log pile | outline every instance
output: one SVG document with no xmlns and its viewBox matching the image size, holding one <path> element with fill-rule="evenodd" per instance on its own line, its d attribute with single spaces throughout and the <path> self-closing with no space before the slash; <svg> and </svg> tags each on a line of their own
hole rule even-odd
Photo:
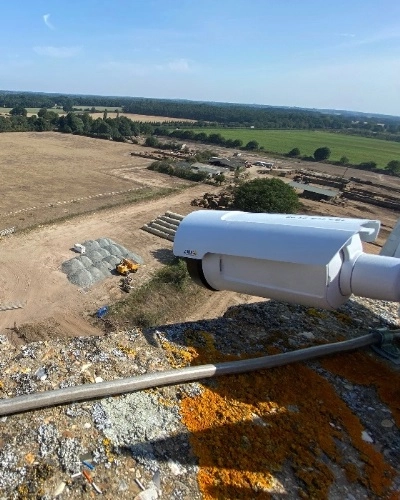
<svg viewBox="0 0 400 500">
<path fill-rule="evenodd" d="M 233 199 L 233 195 L 230 193 L 225 191 L 218 194 L 205 193 L 202 198 L 195 199 L 191 202 L 191 206 L 202 207 L 202 208 L 218 210 L 228 210 L 232 208 Z"/>
</svg>

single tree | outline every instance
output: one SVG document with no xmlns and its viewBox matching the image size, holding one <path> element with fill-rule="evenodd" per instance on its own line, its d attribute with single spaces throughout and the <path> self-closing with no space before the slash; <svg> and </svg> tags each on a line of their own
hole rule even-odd
<svg viewBox="0 0 400 500">
<path fill-rule="evenodd" d="M 15 116 L 27 116 L 27 110 L 23 107 L 19 105 L 10 110 L 10 115 Z"/>
<path fill-rule="evenodd" d="M 287 154 L 288 157 L 299 157 L 301 153 L 299 148 L 295 147 L 296 148 L 291 149 Z"/>
<path fill-rule="evenodd" d="M 253 140 L 247 143 L 245 147 L 246 150 L 258 150 L 259 148 L 259 143 L 257 141 Z"/>
<path fill-rule="evenodd" d="M 322 161 L 326 160 L 330 157 L 331 153 L 331 150 L 327 147 L 322 147 L 315 150 L 313 155 L 315 160 L 318 161 Z"/>
<path fill-rule="evenodd" d="M 226 179 L 224 174 L 221 173 L 214 176 L 214 180 L 217 185 L 222 185 L 223 181 L 224 183 Z"/>
<path fill-rule="evenodd" d="M 243 145 L 243 141 L 239 139 L 235 139 L 233 142 L 233 147 L 236 148 L 241 148 Z"/>
<path fill-rule="evenodd" d="M 371 162 L 364 162 L 359 164 L 359 166 L 361 169 L 368 170 L 373 170 L 377 167 L 377 163 L 373 161 L 369 161 Z"/>
<path fill-rule="evenodd" d="M 198 141 L 203 142 L 207 142 L 208 137 L 206 133 L 202 132 L 195 134 L 195 140 Z"/>
<path fill-rule="evenodd" d="M 158 147 L 158 143 L 157 139 L 153 136 L 150 136 L 146 138 L 145 142 L 145 146 L 152 147 Z"/>
<path fill-rule="evenodd" d="M 42 117 L 37 117 L 39 118 L 36 118 L 33 125 L 35 130 L 35 131 L 40 132 L 47 131 L 51 130 L 52 127 L 50 123 Z"/>
<path fill-rule="evenodd" d="M 274 178 L 270 179 L 255 179 L 241 184 L 234 189 L 234 199 L 233 204 L 235 209 L 249 212 L 286 213 L 296 213 L 299 207 L 299 203 L 298 196 L 292 187 L 285 183 L 279 179 Z"/>
<path fill-rule="evenodd" d="M 223 145 L 225 144 L 225 140 L 223 136 L 221 134 L 217 133 L 211 133 L 208 138 L 208 142 L 212 143 L 213 144 Z"/>
<path fill-rule="evenodd" d="M 388 163 L 385 168 L 385 170 L 388 170 L 391 174 L 396 175 L 400 173 L 400 161 L 398 160 L 393 160 L 389 162 Z"/>
<path fill-rule="evenodd" d="M 350 161 L 348 157 L 346 156 L 342 156 L 339 161 L 340 164 L 345 166 L 349 164 Z"/>
<path fill-rule="evenodd" d="M 71 101 L 70 103 L 69 101 L 64 104 L 62 109 L 66 112 L 68 113 L 72 111 L 73 110 L 73 106 Z"/>
</svg>

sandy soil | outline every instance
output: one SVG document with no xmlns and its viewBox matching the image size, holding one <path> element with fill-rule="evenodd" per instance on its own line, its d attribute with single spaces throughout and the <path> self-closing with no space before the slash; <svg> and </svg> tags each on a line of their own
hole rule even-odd
<svg viewBox="0 0 400 500">
<path fill-rule="evenodd" d="M 169 209 L 185 215 L 191 211 L 190 201 L 204 192 L 204 185 L 197 185 L 179 194 L 169 197 L 81 217 L 60 224 L 56 224 L 20 235 L 16 234 L 3 239 L 0 243 L 0 303 L 7 304 L 22 302 L 25 308 L 0 312 L 0 333 L 10 333 L 13 327 L 26 323 L 42 323 L 42 329 L 47 329 L 49 335 L 66 336 L 101 334 L 85 320 L 89 313 L 93 313 L 100 307 L 120 298 L 123 294 L 119 289 L 119 277 L 113 276 L 86 291 L 70 283 L 60 269 L 62 262 L 75 256 L 71 249 L 74 243 L 101 237 L 109 237 L 142 256 L 144 260 L 144 264 L 135 276 L 135 285 L 143 284 L 163 262 L 163 250 L 172 248 L 172 243 L 149 234 L 139 229 L 146 223 Z M 196 312 L 194 319 L 219 316 L 230 305 L 251 302 L 254 298 L 225 292 Z M 208 192 L 216 188 L 208 187 Z"/>
<path fill-rule="evenodd" d="M 81 213 L 95 211 L 101 207 L 115 205 L 131 201 L 135 197 L 141 196 L 157 188 L 178 188 L 192 183 L 175 178 L 163 176 L 163 183 L 159 182 L 160 176 L 145 169 L 153 160 L 130 155 L 131 151 L 149 150 L 140 146 L 101 140 L 52 132 L 46 133 L 25 133 L 1 133 L 0 164 L 1 179 L 0 188 L 0 230 L 11 227 L 21 230 L 47 222 Z"/>
<path fill-rule="evenodd" d="M 0 229 L 16 225 L 17 233 L 0 240 L 0 304 L 23 303 L 25 308 L 0 312 L 0 333 L 12 333 L 14 328 L 26 323 L 37 323 L 50 336 L 88 335 L 100 333 L 86 319 L 104 304 L 109 304 L 121 297 L 118 277 L 112 277 L 86 291 L 70 283 L 60 269 L 62 262 L 75 256 L 70 247 L 76 242 L 103 237 L 109 237 L 142 256 L 145 263 L 134 278 L 138 286 L 146 281 L 163 262 L 165 250 L 172 250 L 172 243 L 149 234 L 139 228 L 169 209 L 185 215 L 193 210 L 189 203 L 207 192 L 216 192 L 220 189 L 203 185 L 195 185 L 179 179 L 148 171 L 146 167 L 151 160 L 130 156 L 130 151 L 144 149 L 139 146 L 52 133 L 40 134 L 1 134 L 0 167 L 3 175 L 0 190 Z M 377 254 L 399 215 L 392 211 L 354 202 L 347 202 L 343 205 L 303 201 L 303 213 L 315 213 L 324 215 L 378 218 L 384 223 L 377 243 L 366 246 L 366 251 Z M 227 292 L 214 294 L 190 316 L 182 319 L 193 321 L 218 317 L 230 306 L 257 301 L 261 299 Z M 186 189 L 175 194 L 157 199 L 95 212 L 99 208 L 114 203 L 130 201 L 127 197 L 146 189 L 153 192 L 165 187 Z M 18 230 L 69 215 L 91 211 L 90 215 L 82 215 L 69 220 L 38 228 L 25 234 Z M 101 197 L 89 198 L 89 193 L 103 192 Z M 394 182 L 390 177 L 380 176 L 389 182 Z"/>
</svg>

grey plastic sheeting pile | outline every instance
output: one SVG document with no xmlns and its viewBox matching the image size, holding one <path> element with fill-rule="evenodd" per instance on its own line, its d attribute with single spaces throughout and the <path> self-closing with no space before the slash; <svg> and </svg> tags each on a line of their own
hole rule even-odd
<svg viewBox="0 0 400 500">
<path fill-rule="evenodd" d="M 144 263 L 142 258 L 136 254 L 129 251 L 124 247 L 107 238 L 101 238 L 96 240 L 89 240 L 82 243 L 85 247 L 86 253 L 64 262 L 61 267 L 62 271 L 67 275 L 69 281 L 80 287 L 87 288 L 111 275 L 122 258 L 126 258 L 131 259 L 140 264 Z"/>
</svg>

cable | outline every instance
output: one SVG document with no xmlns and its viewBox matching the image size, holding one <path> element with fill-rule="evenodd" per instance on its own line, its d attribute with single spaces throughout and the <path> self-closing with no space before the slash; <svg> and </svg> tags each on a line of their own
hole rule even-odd
<svg viewBox="0 0 400 500">
<path fill-rule="evenodd" d="M 189 367 L 177 370 L 171 370 L 122 379 L 78 386 L 15 397 L 5 400 L 0 400 L 0 416 L 24 412 L 36 409 L 85 400 L 96 399 L 157 387 L 185 383 L 208 378 L 231 374 L 236 374 L 270 368 L 312 359 L 323 356 L 352 350 L 376 344 L 381 344 L 384 334 L 386 342 L 390 334 L 392 339 L 400 337 L 400 330 L 387 333 L 375 332 L 350 340 L 302 349 L 290 352 L 275 355 L 237 361 Z"/>
</svg>

